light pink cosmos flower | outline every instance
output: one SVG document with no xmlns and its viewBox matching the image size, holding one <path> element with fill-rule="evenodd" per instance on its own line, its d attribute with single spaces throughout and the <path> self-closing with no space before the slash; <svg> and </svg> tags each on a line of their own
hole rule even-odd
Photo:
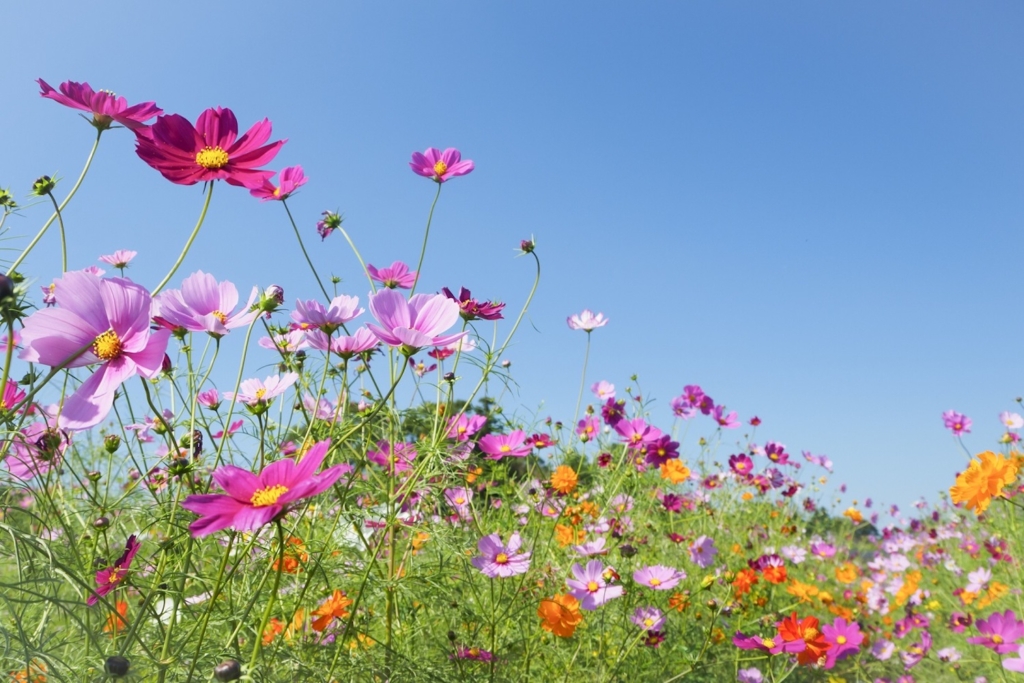
<svg viewBox="0 0 1024 683">
<path fill-rule="evenodd" d="M 137 252 L 132 250 L 116 250 L 113 254 L 100 256 L 99 260 L 120 269 L 126 268 L 131 260 L 137 255 Z"/>
<path fill-rule="evenodd" d="M 623 595 L 624 591 L 623 586 L 608 586 L 604 576 L 604 564 L 598 560 L 590 560 L 585 568 L 575 563 L 571 569 L 574 579 L 567 579 L 566 583 L 572 595 L 581 602 L 580 607 L 586 610 L 593 610 L 608 601 Z"/>
<path fill-rule="evenodd" d="M 596 328 L 605 326 L 609 320 L 605 318 L 603 313 L 597 313 L 596 315 L 588 309 L 584 309 L 581 313 L 572 315 L 567 318 L 567 323 L 570 328 L 574 330 L 583 330 L 589 332 Z"/>
<path fill-rule="evenodd" d="M 640 569 L 634 572 L 633 577 L 634 581 L 640 584 L 656 590 L 668 590 L 676 586 L 681 580 L 686 578 L 686 572 L 662 565 L 652 565 Z"/>
<path fill-rule="evenodd" d="M 338 406 L 333 403 L 328 399 L 323 397 L 317 399 L 313 396 L 309 394 L 305 394 L 302 400 L 303 406 L 312 416 L 315 419 L 333 422 Z"/>
<path fill-rule="evenodd" d="M 654 607 L 638 607 L 630 618 L 632 622 L 643 630 L 656 631 L 660 631 L 665 623 L 665 616 L 660 610 Z"/>
<path fill-rule="evenodd" d="M 478 543 L 478 548 L 480 555 L 474 557 L 471 561 L 474 566 L 487 576 L 491 578 L 505 578 L 524 573 L 529 569 L 532 552 L 518 553 L 522 543 L 521 538 L 517 531 L 511 535 L 507 545 L 503 544 L 498 533 L 491 534 L 480 539 Z"/>
<path fill-rule="evenodd" d="M 963 433 L 970 433 L 972 424 L 972 420 L 968 417 L 953 410 L 949 410 L 942 413 L 944 425 L 946 428 L 953 432 L 955 436 L 959 436 Z"/>
<path fill-rule="evenodd" d="M 607 555 L 608 551 L 606 547 L 606 539 L 602 536 L 581 545 L 574 545 L 570 547 L 580 556 Z"/>
<path fill-rule="evenodd" d="M 304 334 L 311 347 L 324 351 L 328 350 L 346 360 L 350 359 L 355 355 L 369 351 L 379 344 L 377 337 L 365 327 L 360 327 L 350 336 L 331 337 L 318 330 Z"/>
<path fill-rule="evenodd" d="M 141 546 L 137 541 L 134 533 L 127 540 L 124 552 L 114 564 L 110 567 L 97 571 L 95 578 L 98 588 L 86 601 L 89 606 L 95 605 L 100 597 L 107 595 L 121 584 L 126 576 L 134 558 Z"/>
<path fill-rule="evenodd" d="M 464 521 L 468 521 L 473 518 L 470 506 L 473 496 L 472 490 L 462 487 L 444 489 L 444 496 L 446 501 L 455 511 L 459 518 Z"/>
<path fill-rule="evenodd" d="M 289 372 L 282 375 L 276 375 L 268 376 L 263 382 L 256 378 L 244 380 L 239 386 L 239 392 L 225 392 L 224 397 L 229 400 L 233 399 L 252 408 L 267 406 L 272 399 L 282 394 L 299 379 L 299 375 L 294 372 Z"/>
<path fill-rule="evenodd" d="M 241 532 L 254 531 L 287 512 L 294 502 L 320 494 L 331 486 L 346 470 L 346 464 L 336 465 L 316 474 L 330 447 L 330 439 L 314 444 L 298 463 L 288 458 L 271 463 L 257 475 L 229 464 L 213 471 L 212 478 L 227 494 L 192 494 L 181 503 L 183 508 L 201 516 L 188 527 L 194 537 L 200 537 L 228 528 Z"/>
<path fill-rule="evenodd" d="M 293 330 L 285 334 L 275 334 L 273 338 L 267 337 L 262 337 L 257 341 L 260 347 L 276 351 L 282 354 L 292 353 L 309 346 L 306 334 L 300 330 Z"/>
<path fill-rule="evenodd" d="M 1001 422 L 1009 429 L 1016 430 L 1024 427 L 1024 418 L 1020 414 L 1005 411 L 1001 412 L 999 417 Z"/>
<path fill-rule="evenodd" d="M 474 163 L 470 160 L 461 161 L 461 153 L 456 148 L 447 148 L 442 152 L 432 147 L 427 149 L 424 153 L 414 152 L 409 165 L 415 173 L 432 179 L 439 183 L 443 183 L 450 178 L 467 174 L 474 170 Z"/>
<path fill-rule="evenodd" d="M 526 443 L 527 434 L 521 430 L 514 430 L 508 434 L 489 434 L 480 439 L 478 446 L 491 460 L 499 460 L 504 457 L 525 457 L 531 452 L 532 447 Z"/>
<path fill-rule="evenodd" d="M 91 265 L 84 268 L 79 271 L 87 274 L 92 275 L 100 279 L 106 272 L 105 270 L 94 265 Z"/>
<path fill-rule="evenodd" d="M 444 346 L 462 338 L 468 333 L 464 332 L 448 335 L 440 335 L 454 325 L 459 318 L 459 305 L 441 294 L 434 295 L 416 294 L 407 302 L 403 295 L 392 289 L 383 289 L 370 297 L 369 305 L 371 313 L 381 325 L 369 324 L 365 325 L 384 343 L 401 349 L 402 353 L 408 356 L 427 346 Z"/>
<path fill-rule="evenodd" d="M 417 271 L 410 271 L 408 266 L 404 262 L 396 261 L 391 264 L 393 265 L 379 269 L 368 263 L 366 267 L 368 273 L 373 280 L 379 282 L 385 287 L 391 289 L 399 288 L 402 289 L 409 289 L 413 287 L 417 278 Z"/>
<path fill-rule="evenodd" d="M 601 401 L 606 401 L 609 399 L 614 399 L 616 395 L 615 390 L 615 385 L 604 380 L 602 380 L 592 385 L 591 390 Z"/>
<path fill-rule="evenodd" d="M 271 123 L 266 119 L 253 125 L 245 134 L 238 136 L 238 123 L 231 109 L 219 107 L 205 110 L 199 117 L 195 126 L 178 114 L 158 117 L 153 126 L 137 131 L 137 155 L 173 183 L 189 185 L 222 179 L 232 185 L 253 189 L 261 187 L 274 173 L 256 168 L 272 161 L 285 141 L 278 141 L 268 144 L 272 128 Z"/>
<path fill-rule="evenodd" d="M 110 411 L 115 391 L 127 379 L 136 373 L 150 379 L 160 373 L 170 332 L 162 329 L 150 335 L 149 324 L 153 300 L 146 289 L 126 279 L 100 279 L 81 272 L 69 272 L 53 283 L 60 306 L 37 311 L 26 320 L 22 335 L 25 347 L 19 357 L 30 362 L 72 368 L 101 363 L 100 367 L 65 402 L 57 425 L 64 429 L 86 429 L 100 423 Z M 86 352 L 74 357 L 84 347 Z"/>
<path fill-rule="evenodd" d="M 146 121 L 162 113 L 161 109 L 153 102 L 145 102 L 129 107 L 124 97 L 119 97 L 108 91 L 95 91 L 86 83 L 67 81 L 61 84 L 58 91 L 41 79 L 36 79 L 41 89 L 40 95 L 68 107 L 92 113 L 93 117 L 92 124 L 102 131 L 108 129 L 114 121 L 129 129 L 136 130 L 144 127 Z"/>
<path fill-rule="evenodd" d="M 264 180 L 262 186 L 250 190 L 250 194 L 264 202 L 273 200 L 282 201 L 290 197 L 296 190 L 307 182 L 301 166 L 296 165 L 282 169 L 279 178 L 279 184 L 275 185 L 269 177 Z"/>
<path fill-rule="evenodd" d="M 223 336 L 231 329 L 249 325 L 259 314 L 259 310 L 249 310 L 256 299 L 258 290 L 253 286 L 248 302 L 238 311 L 234 311 L 238 301 L 238 293 L 234 284 L 228 281 L 218 283 L 213 275 L 198 271 L 183 280 L 181 290 L 169 290 L 157 295 L 155 321 L 172 330 L 185 330 L 191 332 L 206 332 L 215 337 Z"/>
<path fill-rule="evenodd" d="M 713 564 L 715 556 L 718 552 L 713 540 L 706 535 L 702 535 L 695 540 L 688 548 L 691 562 L 695 563 L 702 568 L 706 568 Z"/>
<path fill-rule="evenodd" d="M 361 315 L 365 311 L 358 306 L 359 298 L 344 295 L 340 295 L 333 298 L 328 307 L 315 300 L 302 301 L 297 299 L 295 309 L 290 316 L 293 321 L 292 329 L 299 329 L 306 331 L 313 329 L 318 329 L 329 335 L 346 323 Z"/>
<path fill-rule="evenodd" d="M 27 481 L 38 475 L 45 475 L 52 467 L 59 466 L 64 453 L 70 442 L 70 433 L 51 428 L 42 422 L 36 422 L 15 433 L 8 449 L 8 454 L 2 462 L 11 475 L 23 481 Z"/>
</svg>

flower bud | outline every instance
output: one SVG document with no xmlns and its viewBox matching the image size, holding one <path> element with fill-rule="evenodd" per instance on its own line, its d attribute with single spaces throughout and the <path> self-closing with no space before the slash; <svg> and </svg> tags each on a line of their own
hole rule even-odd
<svg viewBox="0 0 1024 683">
<path fill-rule="evenodd" d="M 316 229 L 322 240 L 326 239 L 333 231 L 341 227 L 343 219 L 337 212 L 323 211 L 321 220 L 317 222 Z"/>
<path fill-rule="evenodd" d="M 217 665 L 214 670 L 214 679 L 221 682 L 233 681 L 238 680 L 241 676 L 241 666 L 238 660 L 226 660 Z"/>
<path fill-rule="evenodd" d="M 17 205 L 12 194 L 7 189 L 0 189 L 0 206 L 4 207 L 7 209 L 14 209 Z"/>
<path fill-rule="evenodd" d="M 110 525 L 110 519 L 104 516 L 102 516 L 93 521 L 92 526 L 99 530 L 107 529 Z"/>
<path fill-rule="evenodd" d="M 283 288 L 276 284 L 272 284 L 263 292 L 257 305 L 257 309 L 267 314 L 267 316 L 284 303 L 284 292 Z"/>
<path fill-rule="evenodd" d="M 39 178 L 33 183 L 32 190 L 32 194 L 40 196 L 45 196 L 51 193 L 57 183 L 50 176 L 44 175 Z"/>
<path fill-rule="evenodd" d="M 164 374 L 168 374 L 172 371 L 173 367 L 170 357 L 165 353 L 161 366 L 161 372 Z"/>
<path fill-rule="evenodd" d="M 447 382 L 454 382 L 455 380 L 455 374 L 451 371 L 447 372 L 443 375 L 443 379 Z"/>
<path fill-rule="evenodd" d="M 711 589 L 715 582 L 715 577 L 712 575 L 706 575 L 701 581 L 701 585 L 702 589 L 707 590 Z"/>
<path fill-rule="evenodd" d="M 187 473 L 190 468 L 190 461 L 186 458 L 175 458 L 172 462 L 169 468 L 168 467 L 170 473 L 176 475 Z"/>
<path fill-rule="evenodd" d="M 86 473 L 87 479 L 92 482 L 97 482 L 101 479 L 102 475 L 99 471 L 90 471 Z"/>
<path fill-rule="evenodd" d="M 6 275 L 0 274 L 0 300 L 5 299 L 14 295 L 14 284 L 12 279 Z"/>
<path fill-rule="evenodd" d="M 535 242 L 531 239 L 526 240 L 522 240 L 520 246 L 521 251 L 526 254 L 532 253 L 535 249 Z"/>
<path fill-rule="evenodd" d="M 118 449 L 121 444 L 121 439 L 119 435 L 114 434 L 110 434 L 104 437 L 104 449 L 109 454 L 114 454 Z"/>
<path fill-rule="evenodd" d="M 128 659 L 120 656 L 112 656 L 107 658 L 105 665 L 105 671 L 110 677 L 119 678 L 127 675 L 130 668 L 130 663 Z"/>
</svg>

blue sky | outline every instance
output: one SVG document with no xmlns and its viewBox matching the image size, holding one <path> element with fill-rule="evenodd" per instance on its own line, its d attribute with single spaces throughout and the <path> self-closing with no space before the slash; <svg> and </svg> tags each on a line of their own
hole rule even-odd
<svg viewBox="0 0 1024 683">
<path fill-rule="evenodd" d="M 49 3 L 45 16 L 27 2 L 6 8 L 0 119 L 7 133 L 0 163 L 0 185 L 24 193 L 39 174 L 55 172 L 73 181 L 92 143 L 92 129 L 64 108 L 38 97 L 34 79 L 83 81 L 194 119 L 207 106 L 230 106 L 244 127 L 267 116 L 287 142 L 272 167 L 302 164 L 312 181 L 290 203 L 320 271 L 343 277 L 342 291 L 366 297 L 366 283 L 340 235 L 321 244 L 312 228 L 321 210 L 339 209 L 365 257 L 376 265 L 416 260 L 433 185 L 408 171 L 409 154 L 430 147 L 458 146 L 478 169 L 443 188 L 421 285 L 428 290 L 466 285 L 479 297 L 502 299 L 517 311 L 533 281 L 530 261 L 514 258 L 519 239 L 534 235 L 545 273 L 528 321 L 510 351 L 520 411 L 568 420 L 575 403 L 586 338 L 566 328 L 565 317 L 588 306 L 612 321 L 594 334 L 587 384 L 604 378 L 623 388 L 635 372 L 659 422 L 667 423 L 668 402 L 685 384 L 700 383 L 717 402 L 764 421 L 756 437 L 831 456 L 854 497 L 906 504 L 948 487 L 966 458 L 942 427 L 941 412 L 954 407 L 975 419 L 971 451 L 993 447 L 1001 429 L 997 416 L 1022 392 L 1017 266 L 1024 236 L 1024 90 L 1024 7 L 1012 2 L 714 3 L 307 3 L 284 10 L 279 3 L 174 2 L 173 9 L 120 12 L 68 1 Z M 180 249 L 201 207 L 201 188 L 172 185 L 137 159 L 129 133 L 106 134 L 91 175 L 66 214 L 73 268 L 121 247 L 141 251 L 129 275 L 154 286 Z M 204 269 L 245 289 L 277 282 L 294 298 L 316 292 L 280 206 L 261 204 L 236 187 L 217 186 L 210 216 L 180 275 Z M 56 232 L 23 269 L 47 283 L 58 270 Z M 47 214 L 41 206 L 11 221 L 12 235 L 31 235 Z"/>
</svg>

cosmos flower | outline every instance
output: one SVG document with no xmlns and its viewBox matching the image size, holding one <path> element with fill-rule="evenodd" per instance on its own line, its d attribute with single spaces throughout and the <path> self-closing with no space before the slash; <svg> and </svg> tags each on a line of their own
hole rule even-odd
<svg viewBox="0 0 1024 683">
<path fill-rule="evenodd" d="M 334 590 L 331 596 L 312 613 L 318 618 L 313 620 L 311 625 L 313 630 L 319 632 L 324 631 L 334 619 L 344 619 L 349 616 L 348 607 L 353 604 L 353 600 L 347 597 L 346 592 L 339 590 Z"/>
<path fill-rule="evenodd" d="M 825 666 L 827 670 L 833 667 L 837 661 L 857 652 L 861 644 L 864 640 L 864 636 L 856 622 L 848 622 L 839 616 L 832 624 L 826 624 L 822 626 L 821 631 L 829 645 Z"/>
<path fill-rule="evenodd" d="M 622 596 L 624 591 L 623 586 L 609 586 L 605 580 L 603 563 L 598 560 L 590 560 L 585 568 L 575 563 L 570 570 L 575 578 L 566 580 L 572 596 L 581 601 L 581 608 L 589 611 L 595 609 L 609 600 Z"/>
<path fill-rule="evenodd" d="M 86 83 L 67 81 L 61 84 L 58 91 L 41 79 L 36 79 L 41 89 L 40 96 L 53 100 L 68 107 L 92 113 L 93 117 L 92 124 L 101 130 L 107 130 L 115 122 L 135 131 L 145 126 L 145 122 L 163 112 L 154 102 L 144 102 L 130 107 L 124 97 L 119 97 L 108 91 L 95 91 Z"/>
<path fill-rule="evenodd" d="M 430 178 L 439 183 L 443 183 L 452 177 L 468 174 L 475 168 L 472 160 L 461 160 L 461 153 L 456 148 L 447 148 L 442 152 L 432 147 L 427 149 L 424 153 L 414 152 L 410 164 L 413 171 L 419 175 Z"/>
<path fill-rule="evenodd" d="M 570 329 L 587 331 L 588 333 L 597 328 L 605 326 L 609 320 L 605 318 L 603 313 L 597 313 L 596 315 L 588 309 L 584 309 L 581 313 L 572 315 L 567 318 L 567 323 Z"/>
<path fill-rule="evenodd" d="M 181 289 L 166 290 L 157 296 L 154 318 L 159 324 L 172 330 L 185 330 L 189 332 L 206 332 L 215 337 L 223 336 L 232 329 L 249 325 L 259 314 L 259 310 L 250 310 L 257 296 L 258 290 L 254 286 L 245 305 L 236 312 L 239 297 L 235 285 L 229 281 L 218 282 L 213 275 L 198 271 L 183 280 Z"/>
<path fill-rule="evenodd" d="M 660 631 L 665 623 L 665 616 L 660 610 L 654 607 L 638 607 L 630 617 L 631 622 L 644 630 L 655 631 Z"/>
<path fill-rule="evenodd" d="M 951 431 L 954 435 L 959 436 L 963 433 L 970 433 L 972 424 L 972 420 L 966 416 L 950 409 L 942 414 L 944 426 Z"/>
<path fill-rule="evenodd" d="M 504 457 L 526 457 L 532 449 L 530 445 L 525 445 L 527 435 L 521 430 L 514 430 L 508 434 L 489 434 L 480 439 L 479 447 L 490 459 L 499 460 Z"/>
<path fill-rule="evenodd" d="M 471 561 L 474 567 L 490 578 L 505 578 L 524 573 L 529 569 L 531 552 L 517 553 L 522 543 L 521 538 L 517 531 L 511 535 L 507 545 L 503 544 L 500 537 L 497 533 L 491 534 L 480 539 L 478 543 L 478 548 L 480 555 L 474 557 Z"/>
<path fill-rule="evenodd" d="M 445 287 L 441 289 L 444 295 L 458 304 L 460 308 L 460 315 L 464 320 L 469 321 L 480 319 L 492 321 L 504 318 L 501 313 L 506 304 L 498 302 L 480 302 L 471 297 L 471 291 L 464 287 L 460 288 L 459 297 L 455 296 L 449 288 Z"/>
<path fill-rule="evenodd" d="M 316 474 L 330 447 L 330 439 L 314 444 L 297 463 L 289 457 L 269 464 L 258 475 L 231 465 L 225 465 L 212 472 L 213 480 L 227 493 L 223 494 L 192 494 L 181 503 L 183 508 L 200 515 L 189 527 L 193 537 L 201 537 L 228 528 L 241 532 L 255 531 L 288 511 L 294 502 L 320 494 L 331 486 L 347 469 L 344 464 L 336 465 Z"/>
<path fill-rule="evenodd" d="M 686 578 L 686 572 L 662 565 L 653 565 L 644 567 L 635 571 L 633 575 L 633 580 L 638 583 L 647 587 L 657 590 L 667 590 L 675 587 L 681 580 Z"/>
<path fill-rule="evenodd" d="M 1011 609 L 1001 613 L 993 613 L 986 619 L 978 619 L 976 625 L 982 636 L 966 638 L 968 643 L 982 645 L 1000 654 L 1004 654 L 1017 651 L 1019 646 L 1013 643 L 1024 636 L 1024 621 L 1018 620 L 1015 613 Z"/>
<path fill-rule="evenodd" d="M 250 189 L 250 194 L 264 202 L 273 200 L 282 201 L 290 197 L 296 190 L 307 182 L 301 166 L 296 165 L 282 169 L 279 176 L 279 182 L 276 186 L 270 179 L 273 175 L 264 179 L 261 186 Z"/>
<path fill-rule="evenodd" d="M 414 286 L 417 278 L 417 271 L 410 271 L 408 266 L 403 262 L 399 261 L 395 261 L 390 266 L 378 269 L 371 264 L 367 264 L 366 269 L 372 280 L 378 282 L 387 288 L 392 289 L 398 288 L 403 289 L 409 289 Z"/>
<path fill-rule="evenodd" d="M 360 327 L 350 336 L 343 335 L 336 337 L 331 337 L 319 330 L 305 333 L 305 337 L 311 347 L 325 351 L 329 349 L 331 353 L 337 355 L 346 360 L 350 359 L 354 356 L 371 350 L 380 343 L 377 337 L 365 327 Z"/>
<path fill-rule="evenodd" d="M 132 250 L 116 250 L 113 254 L 100 256 L 99 260 L 120 269 L 126 268 L 131 260 L 137 255 L 137 252 Z"/>
<path fill-rule="evenodd" d="M 99 368 L 66 399 L 57 426 L 64 429 L 86 429 L 101 422 L 111 409 L 115 392 L 125 380 L 136 374 L 150 379 L 160 373 L 170 333 L 167 329 L 149 333 L 152 304 L 151 296 L 145 288 L 125 279 L 102 279 L 80 272 L 68 272 L 54 283 L 60 307 L 38 310 L 26 320 L 22 335 L 24 348 L 19 357 L 30 362 L 71 368 L 100 364 Z"/>
<path fill-rule="evenodd" d="M 348 322 L 362 314 L 365 310 L 358 306 L 359 298 L 345 295 L 340 295 L 333 298 L 327 308 L 317 300 L 297 300 L 295 310 L 291 313 L 292 329 L 300 329 L 304 331 L 312 329 L 318 329 L 329 335 Z"/>
<path fill-rule="evenodd" d="M 706 568 L 713 564 L 715 555 L 717 555 L 718 551 L 714 544 L 714 540 L 702 534 L 688 547 L 691 562 L 696 564 L 702 568 Z"/>
<path fill-rule="evenodd" d="M 537 613 L 541 620 L 541 628 L 559 637 L 568 638 L 572 636 L 576 628 L 582 621 L 583 617 L 580 611 L 580 602 L 570 594 L 558 594 L 549 599 L 541 600 Z"/>
<path fill-rule="evenodd" d="M 224 397 L 228 400 L 233 399 L 251 408 L 258 409 L 265 409 L 273 398 L 281 395 L 298 380 L 299 376 L 296 372 L 289 372 L 282 375 L 276 375 L 268 376 L 263 382 L 256 378 L 244 380 L 239 386 L 239 392 L 225 392 Z"/>
<path fill-rule="evenodd" d="M 440 334 L 455 324 L 459 316 L 459 305 L 442 295 L 415 294 L 408 302 L 404 296 L 392 289 L 383 289 L 372 295 L 369 302 L 370 311 L 381 325 L 369 324 L 365 325 L 384 343 L 401 349 L 404 354 L 409 356 L 426 346 L 442 346 L 453 342 L 465 336 L 466 332 L 447 335 Z"/>
<path fill-rule="evenodd" d="M 270 121 L 266 119 L 253 125 L 247 132 L 239 137 L 237 120 L 230 109 L 218 107 L 205 110 L 198 118 L 195 126 L 182 116 L 175 114 L 159 117 L 153 125 L 137 136 L 136 151 L 139 157 L 173 183 L 187 185 L 218 180 L 250 189 L 261 188 L 274 173 L 257 168 L 273 160 L 284 141 L 278 141 L 268 144 L 272 129 Z"/>
<path fill-rule="evenodd" d="M 466 442 L 485 424 L 487 417 L 480 415 L 468 415 L 464 413 L 448 418 L 446 437 L 455 439 L 460 442 Z"/>
<path fill-rule="evenodd" d="M 98 587 L 93 594 L 87 600 L 87 605 L 92 606 L 96 604 L 99 598 L 105 596 L 116 588 L 125 578 L 135 556 L 141 546 L 136 540 L 136 535 L 131 535 L 128 539 L 123 553 L 117 561 L 110 567 L 97 571 L 95 578 Z"/>
<path fill-rule="evenodd" d="M 1002 495 L 1002 489 L 1016 480 L 1019 464 L 1016 458 L 1008 458 L 990 451 L 979 453 L 976 459 L 972 459 L 967 470 L 959 474 L 954 485 L 950 489 L 950 497 L 954 504 L 963 504 L 980 515 L 987 509 L 991 500 Z"/>
<path fill-rule="evenodd" d="M 70 434 L 47 426 L 44 422 L 36 422 L 27 426 L 19 432 L 13 434 L 6 458 L 3 460 L 3 464 L 11 475 L 23 481 L 27 481 L 38 475 L 45 475 L 52 467 L 59 466 L 64 452 L 70 443 Z"/>
</svg>

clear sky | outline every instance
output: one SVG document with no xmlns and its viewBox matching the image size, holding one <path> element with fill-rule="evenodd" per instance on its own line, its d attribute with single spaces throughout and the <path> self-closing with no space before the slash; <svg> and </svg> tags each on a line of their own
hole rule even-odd
<svg viewBox="0 0 1024 683">
<path fill-rule="evenodd" d="M 321 210 L 339 209 L 365 257 L 375 265 L 415 261 L 434 185 L 407 169 L 411 151 L 455 145 L 477 170 L 444 186 L 421 287 L 468 286 L 478 297 L 502 299 L 517 311 L 533 281 L 530 261 L 514 258 L 519 239 L 535 235 L 545 274 L 527 322 L 508 356 L 520 388 L 510 406 L 569 421 L 578 389 L 586 335 L 568 330 L 565 317 L 588 306 L 612 321 L 594 334 L 587 384 L 605 378 L 622 389 L 635 372 L 660 424 L 668 424 L 668 401 L 692 382 L 745 419 L 762 418 L 757 437 L 831 456 L 852 496 L 902 504 L 948 487 L 966 458 L 942 427 L 941 412 L 954 407 L 976 420 L 967 442 L 973 452 L 992 447 L 1002 430 L 997 416 L 1023 394 L 1018 270 L 1024 231 L 1024 6 L 1017 2 L 507 2 L 219 3 L 186 1 L 118 6 L 67 1 L 6 4 L 0 54 L 4 137 L 0 184 L 24 195 L 35 176 L 58 173 L 69 187 L 92 144 L 92 129 L 64 107 L 40 98 L 33 79 L 82 81 L 193 119 L 207 106 L 230 106 L 244 128 L 267 116 L 287 142 L 272 167 L 301 164 L 312 180 L 290 203 L 320 271 L 343 277 L 342 291 L 365 298 L 367 285 L 340 234 L 321 244 L 312 227 Z M 91 175 L 66 214 L 73 269 L 121 247 L 141 252 L 128 274 L 153 287 L 174 260 L 201 208 L 201 187 L 173 186 L 137 159 L 127 130 L 106 134 Z M 201 268 L 247 289 L 279 282 L 290 300 L 316 291 L 280 206 L 261 204 L 241 189 L 219 184 L 207 223 L 178 278 Z M 58 274 L 56 232 L 24 268 L 44 284 Z M 40 206 L 11 221 L 12 235 L 32 235 L 49 212 Z"/>
</svg>

